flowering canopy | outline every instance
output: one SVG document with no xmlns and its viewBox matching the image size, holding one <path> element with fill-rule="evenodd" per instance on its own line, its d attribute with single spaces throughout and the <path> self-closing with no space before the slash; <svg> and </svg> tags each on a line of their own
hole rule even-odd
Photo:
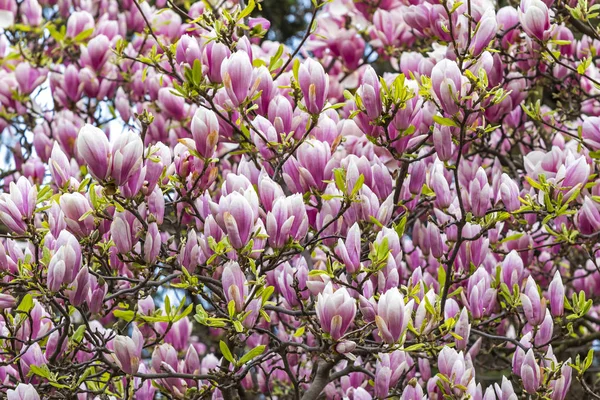
<svg viewBox="0 0 600 400">
<path fill-rule="evenodd" d="M 250 399 L 435 399 L 599 398 L 592 343 L 600 337 L 600 178 L 600 89 L 598 7 L 585 1 L 523 0 L 518 4 L 481 0 L 313 0 L 308 30 L 293 47 L 267 40 L 270 22 L 261 17 L 260 1 L 0 0 L 0 122 L 2 163 L 0 205 L 0 393 L 9 399 Z"/>
</svg>

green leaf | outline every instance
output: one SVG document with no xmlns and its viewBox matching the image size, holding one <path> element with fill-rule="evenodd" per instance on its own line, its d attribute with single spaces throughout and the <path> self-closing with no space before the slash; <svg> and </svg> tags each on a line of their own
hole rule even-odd
<svg viewBox="0 0 600 400">
<path fill-rule="evenodd" d="M 49 369 L 48 368 L 45 364 L 41 366 L 42 367 L 32 364 L 30 366 L 30 371 L 28 375 L 33 375 L 33 374 L 49 379 L 51 378 L 51 374 Z"/>
<path fill-rule="evenodd" d="M 438 115 L 434 115 L 433 120 L 434 118 L 434 122 L 438 123 L 440 125 L 444 126 L 448 126 L 457 127 L 458 126 L 455 121 L 450 118 L 443 117 Z"/>
<path fill-rule="evenodd" d="M 588 352 L 588 353 L 584 361 L 584 371 L 588 369 L 592 364 L 594 356 L 594 350 L 592 347 Z"/>
<path fill-rule="evenodd" d="M 333 170 L 334 174 L 334 175 L 336 186 L 342 193 L 346 193 L 345 176 L 345 170 L 344 170 L 340 168 L 337 168 Z"/>
<path fill-rule="evenodd" d="M 413 345 L 412 345 L 404 349 L 405 352 L 412 352 L 417 351 L 421 349 L 425 346 L 423 343 L 418 343 Z"/>
<path fill-rule="evenodd" d="M 542 190 L 542 186 L 537 182 L 535 180 L 528 176 L 525 177 L 529 184 L 533 187 L 539 190 Z"/>
<path fill-rule="evenodd" d="M 72 341 L 76 343 L 80 343 L 83 338 L 86 327 L 85 325 L 80 325 L 74 333 L 72 334 L 71 339 Z"/>
<path fill-rule="evenodd" d="M 80 217 L 78 221 L 80 222 L 85 220 L 86 218 L 94 213 L 94 211 L 93 209 L 86 212 Z"/>
<path fill-rule="evenodd" d="M 305 326 L 301 326 L 295 331 L 294 336 L 295 337 L 300 337 L 304 334 L 305 330 Z"/>
<path fill-rule="evenodd" d="M 171 306 L 170 299 L 168 295 L 166 295 L 164 301 L 164 307 L 167 314 L 168 315 L 170 315 L 171 310 Z"/>
<path fill-rule="evenodd" d="M 235 329 L 237 333 L 242 333 L 244 330 L 244 328 L 241 322 L 237 320 L 235 320 L 234 322 L 233 320 L 234 329 Z"/>
<path fill-rule="evenodd" d="M 48 184 L 47 186 L 43 186 L 40 190 L 37 195 L 37 204 L 38 204 L 49 199 L 52 195 L 52 190 Z"/>
<path fill-rule="evenodd" d="M 194 60 L 192 72 L 192 76 L 194 83 L 199 84 L 202 82 L 202 66 L 200 60 L 196 59 L 197 60 Z"/>
<path fill-rule="evenodd" d="M 373 216 L 369 216 L 369 218 L 370 222 L 371 222 L 380 228 L 382 228 L 384 227 L 382 223 Z"/>
<path fill-rule="evenodd" d="M 219 344 L 220 350 L 225 359 L 233 364 L 235 364 L 235 360 L 230 350 L 225 342 L 221 340 Z"/>
<path fill-rule="evenodd" d="M 323 270 L 310 270 L 308 274 L 309 278 L 311 276 L 325 275 L 329 275 L 327 271 Z"/>
<path fill-rule="evenodd" d="M 365 180 L 365 178 L 363 174 L 360 174 L 354 186 L 350 195 L 352 197 L 353 197 L 359 192 L 363 185 Z"/>
<path fill-rule="evenodd" d="M 89 193 L 90 199 L 92 206 L 94 209 L 98 208 L 98 200 L 95 188 L 95 184 L 91 184 L 90 186 Z"/>
<path fill-rule="evenodd" d="M 284 46 L 280 45 L 278 48 L 277 52 L 270 58 L 269 67 L 269 71 L 273 71 L 273 70 L 277 69 L 277 65 L 278 65 L 282 55 L 283 55 L 284 50 Z"/>
<path fill-rule="evenodd" d="M 397 224 L 394 225 L 394 229 L 400 238 L 401 237 L 404 235 L 404 234 L 407 221 L 408 213 L 405 213 L 404 215 Z"/>
<path fill-rule="evenodd" d="M 33 298 L 30 294 L 26 294 L 21 301 L 21 302 L 16 310 L 25 313 L 29 313 L 32 309 L 34 306 Z"/>
<path fill-rule="evenodd" d="M 228 309 L 229 317 L 232 318 L 235 314 L 235 302 L 234 300 L 230 300 L 227 307 Z"/>
<path fill-rule="evenodd" d="M 294 59 L 292 68 L 294 79 L 295 77 L 296 82 L 298 82 L 298 73 L 300 65 L 300 61 L 296 58 L 297 59 Z"/>
<path fill-rule="evenodd" d="M 463 3 L 464 2 L 456 2 L 453 7 L 450 11 L 450 14 L 454 13 Z"/>
<path fill-rule="evenodd" d="M 240 13 L 238 17 L 238 21 L 243 19 L 250 15 L 254 9 L 255 7 L 255 1 L 253 0 L 249 0 L 248 4 Z"/>
<path fill-rule="evenodd" d="M 263 305 L 266 303 L 273 293 L 275 289 L 273 286 L 267 286 L 263 291 L 261 295 L 262 299 L 262 303 Z"/>
<path fill-rule="evenodd" d="M 445 269 L 443 265 L 440 265 L 438 269 L 438 281 L 440 285 L 440 287 L 444 287 L 445 286 L 446 278 L 446 273 Z"/>
<path fill-rule="evenodd" d="M 124 320 L 128 322 L 130 322 L 134 319 L 135 315 L 134 311 L 128 310 L 115 310 L 114 312 L 113 310 L 113 315 L 117 318 L 123 319 Z"/>
<path fill-rule="evenodd" d="M 238 365 L 243 365 L 250 361 L 254 358 L 262 354 L 267 346 L 261 345 L 259 345 L 251 350 L 243 356 L 240 359 L 237 364 Z"/>
<path fill-rule="evenodd" d="M 188 307 L 179 314 L 177 316 L 174 320 L 173 322 L 177 322 L 185 317 L 191 313 L 193 309 L 193 304 L 189 304 Z M 182 303 L 183 305 L 183 302 Z"/>
<path fill-rule="evenodd" d="M 87 38 L 94 32 L 94 28 L 90 28 L 79 33 L 74 39 L 75 42 L 81 42 L 85 40 Z"/>
</svg>

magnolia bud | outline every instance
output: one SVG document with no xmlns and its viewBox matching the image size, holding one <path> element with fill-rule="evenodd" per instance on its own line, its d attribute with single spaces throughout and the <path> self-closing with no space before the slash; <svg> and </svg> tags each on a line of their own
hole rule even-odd
<svg viewBox="0 0 600 400">
<path fill-rule="evenodd" d="M 355 300 L 351 297 L 345 288 L 340 288 L 334 292 L 330 282 L 317 297 L 316 312 L 323 331 L 330 334 L 333 340 L 339 340 L 346 332 L 350 325 L 354 320 L 356 313 L 356 305 Z"/>
</svg>

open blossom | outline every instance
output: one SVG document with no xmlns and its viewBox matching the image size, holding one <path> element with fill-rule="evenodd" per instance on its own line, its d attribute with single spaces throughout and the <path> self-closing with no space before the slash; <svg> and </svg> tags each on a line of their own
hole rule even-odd
<svg viewBox="0 0 600 400">
<path fill-rule="evenodd" d="M 10 388 L 7 392 L 7 400 L 39 400 L 40 397 L 34 386 L 30 384 L 19 383 L 14 390 Z"/>
<path fill-rule="evenodd" d="M 126 336 L 117 336 L 114 341 L 115 356 L 115 360 L 120 367 L 125 373 L 134 374 L 138 372 L 141 359 L 141 354 L 143 343 L 143 338 L 139 330 L 134 325 L 133 334 L 133 338 Z"/>
<path fill-rule="evenodd" d="M 531 275 L 527 280 L 524 291 L 520 296 L 526 318 L 533 325 L 537 325 L 541 324 L 545 316 L 546 306 L 546 302 L 545 298 L 541 297 L 536 284 Z"/>
<path fill-rule="evenodd" d="M 297 194 L 284 198 L 280 198 L 274 202 L 272 210 L 268 213 L 267 218 L 266 229 L 269 236 L 269 243 L 275 248 L 279 248 L 286 244 L 287 240 L 291 238 L 294 240 L 301 240 L 306 236 L 308 228 L 308 218 L 301 194 Z"/>
<path fill-rule="evenodd" d="M 459 109 L 458 103 L 462 95 L 462 76 L 457 64 L 453 61 L 447 60 L 445 59 L 435 65 L 431 72 L 431 82 L 434 92 L 444 111 L 449 115 L 455 114 Z"/>
<path fill-rule="evenodd" d="M 142 166 L 142 159 L 144 146 L 140 137 L 131 131 L 129 131 L 118 136 L 117 140 L 112 146 L 112 151 L 111 158 L 112 162 L 110 175 L 114 180 L 116 185 L 120 186 L 126 183 Z"/>
<path fill-rule="evenodd" d="M 377 305 L 377 313 L 375 320 L 381 336 L 384 341 L 388 343 L 393 343 L 397 342 L 405 332 L 410 319 L 413 308 L 413 301 L 406 302 L 396 287 L 388 290 L 381 296 Z"/>
<path fill-rule="evenodd" d="M 519 9 L 519 19 L 525 31 L 529 36 L 542 40 L 546 40 L 549 35 L 551 27 L 548 7 L 545 3 L 539 0 L 522 0 Z"/>
<path fill-rule="evenodd" d="M 23 234 L 27 229 L 27 222 L 32 216 L 35 210 L 35 206 L 37 197 L 37 188 L 31 184 L 29 180 L 24 177 L 20 177 L 16 184 L 14 182 L 10 182 L 9 193 L 4 193 L 0 195 L 0 220 L 13 231 L 18 234 Z"/>
<path fill-rule="evenodd" d="M 328 283 L 323 292 L 318 295 L 316 310 L 322 328 L 325 332 L 330 334 L 333 340 L 338 340 L 345 334 L 351 324 L 354 320 L 356 313 L 356 305 L 355 300 L 351 298 L 348 292 L 345 288 L 338 289 L 334 291 L 332 285 Z"/>
</svg>

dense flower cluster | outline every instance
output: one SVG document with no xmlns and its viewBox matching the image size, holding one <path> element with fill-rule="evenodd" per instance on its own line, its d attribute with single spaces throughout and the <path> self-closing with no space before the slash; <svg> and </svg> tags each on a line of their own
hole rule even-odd
<svg viewBox="0 0 600 400">
<path fill-rule="evenodd" d="M 592 345 L 600 336 L 600 177 L 600 30 L 595 25 L 598 7 L 583 0 L 521 0 L 520 4 L 482 0 L 314 0 L 308 30 L 293 47 L 268 40 L 269 21 L 261 17 L 261 1 L 0 0 L 0 121 L 2 165 L 0 207 L 0 394 L 10 400 L 61 399 L 318 399 L 473 399 L 477 400 L 600 398 Z"/>
</svg>

